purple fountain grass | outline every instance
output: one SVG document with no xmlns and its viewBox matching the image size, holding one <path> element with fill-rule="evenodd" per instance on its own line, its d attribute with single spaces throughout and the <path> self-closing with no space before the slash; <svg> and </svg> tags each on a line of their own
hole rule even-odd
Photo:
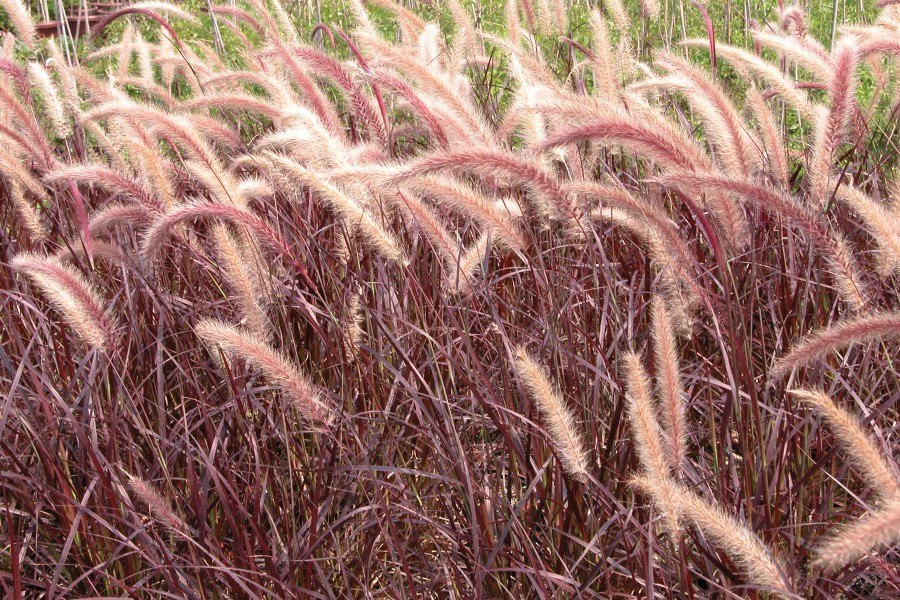
<svg viewBox="0 0 900 600">
<path fill-rule="evenodd" d="M 868 486 L 872 488 L 882 501 L 889 501 L 900 497 L 900 473 L 885 460 L 884 454 L 876 445 L 857 418 L 845 409 L 841 408 L 827 395 L 821 391 L 796 389 L 790 390 L 791 394 L 810 405 L 824 417 L 856 467 L 863 475 Z"/>
<path fill-rule="evenodd" d="M 347 226 L 359 231 L 372 249 L 386 259 L 401 265 L 407 264 L 408 260 L 393 233 L 380 223 L 372 213 L 338 187 L 296 162 L 272 153 L 267 156 L 278 168 L 282 169 L 299 183 L 306 186 L 336 212 L 344 221 Z"/>
<path fill-rule="evenodd" d="M 50 55 L 50 60 L 47 61 L 52 71 L 56 73 L 60 82 L 59 87 L 62 95 L 66 110 L 70 115 L 74 116 L 78 114 L 81 108 L 81 100 L 79 92 L 72 68 L 61 50 L 60 45 L 57 41 L 52 40 L 47 43 L 47 49 Z"/>
<path fill-rule="evenodd" d="M 848 123 L 855 105 L 856 73 L 859 56 L 856 41 L 851 39 L 843 41 L 834 50 L 834 67 L 832 76 L 828 81 L 829 109 L 815 122 L 816 132 L 808 167 L 810 182 L 809 198 L 813 202 L 823 206 L 829 202 L 831 197 L 829 186 L 834 155 L 838 148 L 844 140 Z"/>
<path fill-rule="evenodd" d="M 598 113 L 586 124 L 563 130 L 552 135 L 540 146 L 539 150 L 543 152 L 561 146 L 588 141 L 600 141 L 608 143 L 622 144 L 642 156 L 668 168 L 683 168 L 702 171 L 713 171 L 713 165 L 703 151 L 691 140 L 668 123 L 661 121 L 649 123 L 624 113 L 611 111 L 607 114 Z"/>
<path fill-rule="evenodd" d="M 445 130 L 445 124 L 453 125 L 453 122 L 441 117 L 429 106 L 428 101 L 417 94 L 412 86 L 395 74 L 385 70 L 373 69 L 365 75 L 375 82 L 391 88 L 408 104 L 414 113 L 426 126 L 438 145 L 445 149 L 449 148 L 448 139 Z M 455 132 L 464 138 L 464 133 L 456 129 Z"/>
<path fill-rule="evenodd" d="M 22 97 L 25 102 L 29 104 L 33 102 L 33 98 L 31 94 L 31 86 L 29 79 L 27 68 L 17 64 L 10 58 L 0 57 L 0 73 L 8 77 L 15 86 L 18 94 Z"/>
<path fill-rule="evenodd" d="M 119 141 L 128 149 L 132 165 L 149 187 L 153 194 L 155 202 L 167 209 L 177 204 L 176 193 L 172 173 L 175 169 L 171 162 L 164 157 L 159 147 L 151 138 L 142 135 L 138 127 L 129 125 L 123 127 Z M 118 158 L 118 152 L 114 155 Z M 113 172 L 121 172 L 119 169 Z M 120 166 L 125 167 L 124 163 Z"/>
<path fill-rule="evenodd" d="M 559 457 L 568 473 L 580 481 L 586 481 L 589 475 L 590 460 L 574 417 L 557 388 L 553 385 L 545 368 L 539 363 L 521 346 L 515 349 L 515 369 L 525 387 L 541 413 L 559 453 Z"/>
<path fill-rule="evenodd" d="M 292 123 L 289 128 L 273 132 L 259 139 L 255 144 L 256 150 L 264 150 L 272 148 L 283 149 L 293 158 L 301 162 L 329 168 L 344 164 L 353 150 L 340 138 L 332 136 L 313 113 L 299 106 L 292 107 L 290 116 Z M 263 155 L 262 161 L 270 160 Z"/>
<path fill-rule="evenodd" d="M 48 239 L 49 235 L 47 228 L 41 219 L 40 214 L 36 208 L 35 203 L 27 199 L 23 187 L 18 180 L 12 179 L 8 182 L 8 192 L 16 211 L 18 217 L 33 243 L 39 243 Z"/>
<path fill-rule="evenodd" d="M 681 334 L 691 335 L 694 312 L 701 299 L 707 300 L 708 295 L 700 285 L 690 267 L 693 262 L 690 251 L 677 235 L 673 235 L 665 229 L 657 229 L 652 223 L 628 211 L 611 207 L 596 210 L 591 213 L 594 217 L 622 227 L 635 235 L 645 243 L 648 249 L 648 254 L 661 266 L 661 290 L 666 298 L 672 316 Z"/>
<path fill-rule="evenodd" d="M 432 173 L 440 173 L 463 174 L 476 173 L 483 177 L 492 178 L 509 177 L 516 183 L 526 186 L 546 202 L 553 212 L 567 219 L 579 222 L 582 216 L 581 211 L 574 199 L 564 189 L 553 175 L 537 163 L 519 157 L 513 154 L 497 150 L 476 150 L 436 152 L 406 164 L 399 173 L 389 179 L 388 183 L 401 183 L 408 179 Z"/>
<path fill-rule="evenodd" d="M 60 93 L 49 72 L 42 64 L 35 62 L 30 62 L 28 66 L 29 78 L 35 89 L 39 90 L 44 102 L 44 109 L 45 115 L 52 125 L 55 134 L 62 138 L 67 137 L 71 131 L 71 124 Z"/>
<path fill-rule="evenodd" d="M 152 223 L 154 215 L 145 207 L 137 205 L 120 203 L 111 203 L 91 213 L 89 221 L 89 229 L 92 236 L 101 235 L 119 225 L 124 225 L 135 228 Z"/>
<path fill-rule="evenodd" d="M 463 64 L 469 56 L 473 56 L 479 52 L 477 44 L 477 33 L 467 8 L 458 0 L 447 0 L 446 5 L 453 19 L 456 29 L 452 45 L 448 50 L 448 55 L 447 63 L 451 68 Z"/>
<path fill-rule="evenodd" d="M 343 129 L 336 110 L 328 100 L 324 92 L 304 69 L 297 57 L 292 54 L 289 47 L 279 43 L 272 47 L 271 53 L 279 58 L 284 65 L 291 80 L 301 91 L 310 108 L 316 115 L 332 136 L 343 137 Z"/>
<path fill-rule="evenodd" d="M 685 520 L 698 528 L 717 546 L 726 552 L 745 572 L 750 581 L 768 591 L 785 598 L 795 598 L 790 581 L 786 576 L 784 568 L 773 555 L 771 549 L 765 545 L 753 531 L 740 521 L 695 493 L 678 486 L 673 486 L 674 505 Z"/>
<path fill-rule="evenodd" d="M 397 70 L 416 81 L 416 86 L 446 105 L 457 127 L 467 132 L 470 142 L 481 146 L 492 147 L 496 145 L 495 135 L 469 102 L 460 95 L 446 75 L 437 73 L 411 58 L 401 49 L 371 34 L 361 32 L 359 38 L 361 43 L 377 60 L 377 64 Z"/>
<path fill-rule="evenodd" d="M 787 36 L 770 33 L 762 30 L 751 30 L 751 37 L 762 46 L 775 51 L 787 59 L 797 64 L 808 71 L 820 80 L 826 82 L 830 81 L 833 77 L 835 69 L 830 56 L 826 52 L 818 53 L 802 42 L 802 36 L 798 34 L 794 36 Z"/>
<path fill-rule="evenodd" d="M 900 313 L 875 313 L 846 320 L 819 332 L 795 344 L 787 354 L 776 362 L 769 371 L 770 378 L 780 378 L 786 375 L 792 370 L 806 365 L 833 352 L 841 350 L 855 343 L 864 343 L 900 335 Z"/>
<path fill-rule="evenodd" d="M 408 188 L 479 222 L 485 227 L 493 230 L 496 238 L 514 251 L 521 251 L 527 246 L 520 229 L 509 212 L 492 203 L 490 199 L 473 188 L 450 179 L 437 176 L 413 177 L 402 184 Z"/>
<path fill-rule="evenodd" d="M 278 386 L 308 422 L 318 428 L 328 428 L 335 418 L 334 411 L 324 401 L 321 393 L 314 384 L 293 365 L 290 360 L 264 341 L 223 322 L 208 319 L 199 323 L 194 330 L 205 343 L 219 348 L 229 357 L 242 360 L 259 369 L 272 384 Z"/>
<path fill-rule="evenodd" d="M 598 183 L 591 181 L 576 181 L 565 185 L 569 192 L 590 198 L 596 198 L 600 203 L 601 207 L 608 206 L 622 209 L 645 221 L 660 233 L 666 242 L 674 248 L 678 248 L 678 254 L 683 259 L 689 258 L 690 254 L 686 242 L 679 231 L 677 226 L 670 218 L 663 208 L 638 195 L 633 194 L 621 185 Z"/>
<path fill-rule="evenodd" d="M 608 28 L 604 16 L 595 8 L 591 13 L 590 21 L 593 43 L 591 62 L 593 72 L 595 79 L 595 88 L 594 95 L 605 101 L 615 102 L 620 88 L 616 74 L 616 67 L 612 51 Z"/>
<path fill-rule="evenodd" d="M 236 6 L 222 5 L 211 5 L 210 9 L 213 14 L 231 17 L 236 20 L 250 27 L 259 38 L 264 39 L 266 35 L 265 27 L 258 21 L 257 17 L 252 14 L 248 11 L 242 8 Z"/>
<path fill-rule="evenodd" d="M 291 96 L 285 85 L 285 81 L 281 81 L 268 73 L 242 70 L 232 70 L 212 74 L 202 80 L 203 86 L 210 89 L 225 88 L 225 91 L 233 90 L 236 84 L 246 84 L 260 87 L 267 93 L 281 101 L 287 101 Z M 261 56 L 262 59 L 269 56 Z"/>
<path fill-rule="evenodd" d="M 682 534 L 681 510 L 677 503 L 676 488 L 673 477 L 671 457 L 667 455 L 667 448 L 652 399 L 649 379 L 637 355 L 631 353 L 626 355 L 623 362 L 627 387 L 627 411 L 634 438 L 634 447 L 640 461 L 642 475 L 632 478 L 632 484 L 651 496 L 665 514 L 665 528 L 675 541 L 679 541 Z"/>
<path fill-rule="evenodd" d="M 363 329 L 364 317 L 361 292 L 357 290 L 351 293 L 349 298 L 345 306 L 341 320 L 344 347 L 348 357 L 352 359 L 357 358 L 362 343 L 365 337 L 365 330 Z"/>
<path fill-rule="evenodd" d="M 115 81 L 116 86 L 122 87 L 131 86 L 140 90 L 148 100 L 158 100 L 169 109 L 173 108 L 177 105 L 177 101 L 167 89 L 161 85 L 146 80 L 140 77 L 129 76 L 119 76 Z"/>
<path fill-rule="evenodd" d="M 366 0 L 366 4 L 372 4 L 393 13 L 402 32 L 405 42 L 408 43 L 418 39 L 426 26 L 426 22 L 422 18 L 406 8 L 390 0 Z"/>
<path fill-rule="evenodd" d="M 0 468 L 3 597 L 433 597 L 448 589 L 460 597 L 900 597 L 896 539 L 898 475 L 894 459 L 897 383 L 891 350 L 898 334 L 900 188 L 895 184 L 899 9 L 852 11 L 860 24 L 835 24 L 829 50 L 815 38 L 802 8 L 780 6 L 773 18 L 751 6 L 741 16 L 689 4 L 605 0 L 592 12 L 569 0 L 402 2 L 388 0 L 283 4 L 278 0 L 206 6 L 207 19 L 186 23 L 187 8 L 155 2 L 124 7 L 89 45 L 0 34 Z M 553 356 L 552 371 L 519 343 Z M 773 384 L 789 373 L 794 394 Z"/>
<path fill-rule="evenodd" d="M 669 437 L 667 446 L 670 464 L 676 477 L 680 474 L 685 462 L 685 455 L 688 436 L 688 426 L 684 395 L 676 346 L 672 319 L 663 303 L 658 299 L 653 302 L 653 349 L 657 367 L 657 394 L 659 399 L 661 420 Z"/>
<path fill-rule="evenodd" d="M 418 227 L 429 241 L 437 254 L 445 265 L 448 270 L 456 265 L 459 260 L 460 242 L 457 236 L 450 232 L 439 215 L 422 202 L 414 195 L 403 194 L 401 191 L 396 197 L 393 204 L 402 210 Z"/>
<path fill-rule="evenodd" d="M 656 408 L 653 403 L 651 383 L 639 357 L 635 354 L 627 354 L 623 361 L 628 393 L 628 413 L 635 436 L 635 447 L 646 478 L 664 480 L 672 478 L 671 458 L 667 453 L 666 445 L 663 439 Z"/>
<path fill-rule="evenodd" d="M 181 515 L 172 507 L 170 502 L 165 498 L 153 484 L 141 478 L 128 474 L 126 485 L 132 495 L 149 509 L 151 516 L 170 528 L 183 534 L 188 534 L 189 529 Z"/>
<path fill-rule="evenodd" d="M 124 251 L 120 245 L 111 243 L 101 240 L 93 240 L 91 248 L 91 256 L 90 260 L 96 262 L 98 259 L 109 263 L 116 266 L 123 266 L 127 268 L 134 268 L 134 259 Z M 70 243 L 68 246 L 57 251 L 54 256 L 61 261 L 65 262 L 76 260 L 88 263 L 88 258 L 87 253 L 83 245 L 77 245 Z"/>
<path fill-rule="evenodd" d="M 114 169 L 101 164 L 89 164 L 65 164 L 44 175 L 44 181 L 51 183 L 73 181 L 84 184 L 93 184 L 114 194 L 123 196 L 127 199 L 135 200 L 147 209 L 158 210 L 164 207 L 154 196 L 154 191 L 148 188 L 144 182 L 137 180 Z"/>
<path fill-rule="evenodd" d="M 458 264 L 448 271 L 445 284 L 453 294 L 462 295 L 470 295 L 474 290 L 476 275 L 490 249 L 491 230 L 484 233 L 460 254 Z"/>
<path fill-rule="evenodd" d="M 743 181 L 719 175 L 710 175 L 690 173 L 675 173 L 664 176 L 663 181 L 668 185 L 684 190 L 700 190 L 722 194 L 732 194 L 764 210 L 776 213 L 804 231 L 815 245 L 827 255 L 832 265 L 838 291 L 843 299 L 856 309 L 862 309 L 869 304 L 867 289 L 857 262 L 850 253 L 842 235 L 833 229 L 813 213 L 786 194 L 751 182 Z"/>
<path fill-rule="evenodd" d="M 100 119 L 119 118 L 133 119 L 147 124 L 159 131 L 163 132 L 181 142 L 181 148 L 188 153 L 191 158 L 204 164 L 208 168 L 221 175 L 223 171 L 219 160 L 213 151 L 198 133 L 192 125 L 191 118 L 174 114 L 169 114 L 149 106 L 142 105 L 129 101 L 120 100 L 104 104 L 81 115 L 81 120 L 87 122 Z"/>
<path fill-rule="evenodd" d="M 791 32 L 797 39 L 801 40 L 805 39 L 809 33 L 809 29 L 806 16 L 801 7 L 796 5 L 785 7 L 780 7 L 781 25 L 781 29 L 786 32 Z"/>
<path fill-rule="evenodd" d="M 492 44 L 502 49 L 509 54 L 513 71 L 519 77 L 521 85 L 529 87 L 537 85 L 552 91 L 554 95 L 564 95 L 565 93 L 553 73 L 548 67 L 542 58 L 518 46 L 511 43 L 504 38 L 486 33 L 482 33 L 481 37 Z"/>
<path fill-rule="evenodd" d="M 347 98 L 355 116 L 361 121 L 372 134 L 374 138 L 383 142 L 387 139 L 383 118 L 375 102 L 361 84 L 360 79 L 353 71 L 341 62 L 319 50 L 304 45 L 293 45 L 288 48 L 290 53 L 295 56 L 317 76 L 327 78 L 343 91 Z"/>
<path fill-rule="evenodd" d="M 47 136 L 36 119 L 33 110 L 25 107 L 24 103 L 11 90 L 3 86 L 0 90 L 0 107 L 6 111 L 7 116 L 18 122 L 18 126 L 22 128 L 22 136 L 7 135 L 20 142 L 23 150 L 28 150 L 33 160 L 42 165 L 47 165 L 51 163 L 52 151 Z"/>
<path fill-rule="evenodd" d="M 37 35 L 34 22 L 31 16 L 30 9 L 20 0 L 2 0 L 0 4 L 7 14 L 15 30 L 18 35 L 18 39 L 29 49 L 33 49 L 36 43 Z"/>
<path fill-rule="evenodd" d="M 841 184 L 836 187 L 835 197 L 840 201 L 848 205 L 863 221 L 872 234 L 874 240 L 878 245 L 880 249 L 878 260 L 879 271 L 883 278 L 900 270 L 900 212 L 891 209 L 875 201 L 857 187 Z"/>
<path fill-rule="evenodd" d="M 177 6 L 163 2 L 140 2 L 111 12 L 103 17 L 93 28 L 92 34 L 95 38 L 100 35 L 110 23 L 126 15 L 141 15 L 152 19 L 165 29 L 169 37 L 176 46 L 182 49 L 186 47 L 168 22 L 159 12 L 171 14 L 189 22 L 197 23 L 197 19 Z"/>
<path fill-rule="evenodd" d="M 60 312 L 67 322 L 89 346 L 102 350 L 114 349 L 118 335 L 118 324 L 98 291 L 77 271 L 54 257 L 29 254 L 20 254 L 12 260 L 11 265 L 14 269 L 23 272 L 40 288 L 54 307 Z"/>
<path fill-rule="evenodd" d="M 259 340 L 267 340 L 271 337 L 272 329 L 265 310 L 262 286 L 266 280 L 260 266 L 260 256 L 255 252 L 254 244 L 244 236 L 236 236 L 225 224 L 217 223 L 212 227 L 211 234 L 218 258 L 218 264 L 233 292 L 236 306 L 241 317 L 241 324 L 249 330 Z"/>
<path fill-rule="evenodd" d="M 286 242 L 271 226 L 248 210 L 214 202 L 196 201 L 174 207 L 159 217 L 145 233 L 141 245 L 141 252 L 145 260 L 152 258 L 159 250 L 171 230 L 179 224 L 185 221 L 200 218 L 212 218 L 224 220 L 247 229 L 255 234 L 269 248 L 286 259 L 311 288 L 315 288 L 306 268 L 292 252 Z"/>
<path fill-rule="evenodd" d="M 657 57 L 655 62 L 664 68 L 683 77 L 686 85 L 676 84 L 675 89 L 681 89 L 688 94 L 696 108 L 703 116 L 707 132 L 716 143 L 716 154 L 730 172 L 746 177 L 755 165 L 754 156 L 753 141 L 748 134 L 744 123 L 737 109 L 719 86 L 708 76 L 685 60 L 670 53 L 663 53 Z"/>
<path fill-rule="evenodd" d="M 660 5 L 658 0 L 640 0 L 641 14 L 646 17 L 658 18 L 660 14 Z"/>
<path fill-rule="evenodd" d="M 26 166 L 26 162 L 14 153 L 6 149 L 0 149 L 0 173 L 9 181 L 14 182 L 22 189 L 27 191 L 42 200 L 46 198 L 46 191 L 39 181 Z"/>
<path fill-rule="evenodd" d="M 751 87 L 746 94 L 746 105 L 753 114 L 756 121 L 756 125 L 762 137 L 763 147 L 757 150 L 764 151 L 769 165 L 769 171 L 773 183 L 777 183 L 785 190 L 790 190 L 790 163 L 786 148 L 786 144 L 780 127 L 777 123 L 771 108 L 767 104 L 763 96 L 755 87 Z"/>
<path fill-rule="evenodd" d="M 274 105 L 271 99 L 255 96 L 246 93 L 230 92 L 211 92 L 203 96 L 190 99 L 181 103 L 181 107 L 188 110 L 206 109 L 227 110 L 232 110 L 255 113 L 270 118 L 278 125 L 285 116 L 282 106 Z"/>
<path fill-rule="evenodd" d="M 777 93 L 803 116 L 807 118 L 813 118 L 815 113 L 813 106 L 808 97 L 794 82 L 783 74 L 778 68 L 761 58 L 745 50 L 725 44 L 716 44 L 717 55 L 724 57 L 748 80 L 753 74 L 766 82 Z M 689 47 L 709 47 L 709 42 L 705 40 L 689 39 L 681 42 L 682 45 Z"/>
<path fill-rule="evenodd" d="M 860 559 L 874 551 L 883 548 L 888 549 L 893 545 L 900 543 L 900 498 L 895 497 L 882 508 L 868 514 L 856 522 L 841 528 L 816 548 L 813 564 L 829 572 L 834 572 Z"/>
<path fill-rule="evenodd" d="M 255 17 L 261 25 L 263 30 L 263 39 L 268 40 L 279 39 L 279 24 L 275 17 L 266 5 L 257 0 L 248 0 L 248 3 L 255 12 Z"/>
</svg>

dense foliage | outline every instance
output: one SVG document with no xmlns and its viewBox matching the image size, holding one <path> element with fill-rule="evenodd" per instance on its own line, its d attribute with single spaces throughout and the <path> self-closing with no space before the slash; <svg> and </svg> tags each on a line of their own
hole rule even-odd
<svg viewBox="0 0 900 600">
<path fill-rule="evenodd" d="M 844 25 L 822 44 L 799 8 L 781 6 L 774 22 L 725 35 L 704 5 L 687 6 L 705 34 L 677 41 L 677 19 L 653 0 L 627 7 L 615 0 L 589 11 L 582 2 L 507 0 L 500 25 L 452 0 L 413 11 L 387 0 L 327 5 L 310 28 L 274 0 L 183 8 L 160 2 L 138 3 L 109 14 L 80 53 L 38 36 L 21 0 L 0 0 L 15 33 L 3 36 L 0 65 L 0 586 L 5 597 L 314 598 L 708 598 L 884 598 L 900 596 L 900 472 L 894 459 L 900 392 L 894 361 L 900 327 L 900 188 L 896 181 L 900 6 L 888 0 L 869 25 Z"/>
</svg>

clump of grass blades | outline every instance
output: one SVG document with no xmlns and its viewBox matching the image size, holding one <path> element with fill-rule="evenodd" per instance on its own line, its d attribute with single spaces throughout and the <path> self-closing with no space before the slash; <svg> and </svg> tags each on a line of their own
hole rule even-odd
<svg viewBox="0 0 900 600">
<path fill-rule="evenodd" d="M 696 2 L 704 39 L 691 39 L 691 8 L 671 3 L 605 1 L 593 12 L 565 0 L 507 0 L 502 12 L 480 2 L 477 21 L 464 3 L 353 2 L 339 15 L 330 3 L 242 2 L 208 6 L 205 20 L 164 2 L 143 2 L 110 14 L 76 62 L 66 41 L 41 41 L 23 3 L 0 0 L 14 27 L 0 48 L 0 382 L 4 395 L 0 432 L 3 593 L 8 596 L 347 597 L 631 597 L 779 596 L 811 598 L 897 596 L 897 472 L 887 449 L 896 446 L 897 383 L 892 362 L 900 312 L 897 153 L 890 141 L 898 102 L 896 61 L 900 8 L 888 2 L 870 25 L 848 26 L 826 47 L 797 6 L 758 18 L 777 26 L 744 32 L 760 51 L 742 47 Z M 798 399 L 824 418 L 828 430 L 814 426 Z M 850 461 L 835 460 L 831 434 Z M 671 38 L 680 21 L 686 40 Z"/>
</svg>

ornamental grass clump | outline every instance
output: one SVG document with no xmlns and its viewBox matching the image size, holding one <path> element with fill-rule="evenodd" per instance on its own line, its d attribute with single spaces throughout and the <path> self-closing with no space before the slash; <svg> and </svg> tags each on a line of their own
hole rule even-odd
<svg viewBox="0 0 900 600">
<path fill-rule="evenodd" d="M 766 3 L 738 12 L 714 3 L 551 0 L 298 2 L 253 0 L 185 6 L 153 1 L 115 8 L 85 30 L 43 39 L 25 2 L 3 0 L 0 11 L 0 122 L 0 592 L 4 597 L 353 598 L 708 598 L 899 598 L 896 348 L 900 324 L 900 186 L 896 140 L 900 5 L 811 7 Z"/>
</svg>

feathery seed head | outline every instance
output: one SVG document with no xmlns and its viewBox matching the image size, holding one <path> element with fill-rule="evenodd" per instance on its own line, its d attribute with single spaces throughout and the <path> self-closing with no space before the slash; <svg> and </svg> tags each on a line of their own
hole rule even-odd
<svg viewBox="0 0 900 600">
<path fill-rule="evenodd" d="M 75 332 L 90 346 L 103 350 L 108 350 L 113 346 L 117 335 L 117 324 L 112 316 L 104 306 L 105 302 L 99 293 L 79 272 L 52 256 L 42 256 L 25 253 L 16 256 L 11 262 L 13 268 L 26 274 L 44 293 L 50 302 L 62 315 Z"/>
<path fill-rule="evenodd" d="M 561 394 L 552 383 L 545 368 L 530 355 L 525 348 L 520 346 L 514 352 L 514 364 L 516 372 L 532 398 L 541 414 L 556 447 L 565 470 L 578 480 L 585 481 L 589 475 L 590 460 L 574 417 Z"/>
<path fill-rule="evenodd" d="M 264 341 L 251 334 L 223 322 L 211 319 L 207 319 L 200 322 L 195 328 L 196 333 L 203 341 L 211 346 L 218 346 L 225 355 L 233 359 L 238 359 L 260 370 L 271 383 L 281 389 L 305 419 L 318 428 L 327 428 L 334 419 L 333 412 L 322 399 L 321 392 L 308 379 L 288 358 Z"/>
</svg>

